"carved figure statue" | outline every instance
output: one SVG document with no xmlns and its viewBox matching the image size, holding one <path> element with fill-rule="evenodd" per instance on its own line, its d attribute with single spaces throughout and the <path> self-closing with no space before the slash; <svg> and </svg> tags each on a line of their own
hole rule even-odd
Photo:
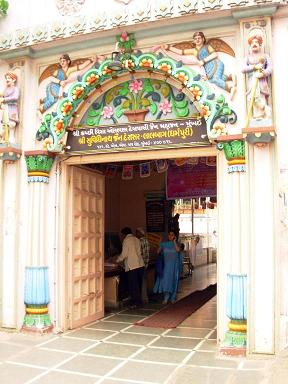
<svg viewBox="0 0 288 384">
<path fill-rule="evenodd" d="M 55 65 L 48 68 L 48 75 L 46 69 L 41 76 L 40 82 L 49 76 L 50 82 L 46 87 L 46 95 L 44 99 L 40 99 L 40 104 L 39 109 L 42 114 L 49 108 L 56 103 L 59 98 L 62 97 L 63 90 L 66 85 L 76 79 L 84 70 L 86 71 L 92 67 L 97 61 L 97 57 L 93 56 L 87 60 L 80 64 L 71 65 L 71 60 L 69 54 L 63 54 L 60 58 L 56 70 L 54 70 Z"/>
<path fill-rule="evenodd" d="M 17 76 L 14 72 L 10 71 L 5 74 L 6 86 L 3 93 L 0 97 L 0 113 L 1 119 L 0 134 L 2 142 L 6 142 L 15 143 L 15 128 L 19 121 L 18 111 L 19 89 L 16 84 L 17 80 Z"/>
<path fill-rule="evenodd" d="M 242 70 L 243 73 L 247 73 L 247 101 L 248 109 L 246 121 L 246 128 L 248 127 L 251 119 L 258 121 L 271 118 L 271 107 L 269 104 L 270 88 L 268 80 L 272 72 L 272 62 L 270 56 L 264 53 L 262 49 L 263 39 L 261 35 L 254 35 L 249 37 L 248 41 L 249 47 L 249 53 L 245 60 L 245 64 Z"/>
<path fill-rule="evenodd" d="M 184 49 L 180 50 L 181 54 L 178 53 L 179 50 L 177 44 L 173 47 L 166 46 L 161 49 L 164 54 L 189 65 L 197 65 L 203 69 L 203 73 L 202 78 L 231 93 L 231 99 L 236 91 L 236 76 L 231 74 L 227 76 L 224 72 L 224 64 L 218 57 L 218 50 L 234 56 L 233 50 L 223 41 L 219 39 L 211 39 L 207 42 L 203 32 L 195 32 L 193 35 L 193 40 L 190 46 L 192 48 L 185 48 L 188 44 L 184 42 Z M 181 49 L 181 44 L 178 45 Z M 156 49 L 160 47 L 156 47 Z"/>
</svg>

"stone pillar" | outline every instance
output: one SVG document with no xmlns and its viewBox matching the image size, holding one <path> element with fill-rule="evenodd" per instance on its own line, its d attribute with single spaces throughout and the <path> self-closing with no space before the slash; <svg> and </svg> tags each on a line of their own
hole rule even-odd
<svg viewBox="0 0 288 384">
<path fill-rule="evenodd" d="M 247 196 L 247 181 L 245 149 L 245 142 L 242 138 L 242 135 L 232 135 L 228 136 L 222 136 L 217 138 L 217 147 L 224 152 L 227 164 L 227 169 L 223 171 L 223 167 L 225 161 L 222 156 L 222 169 L 223 177 L 221 177 L 222 184 L 218 185 L 219 205 L 218 203 L 219 215 L 219 251 L 218 265 L 219 271 L 218 308 L 220 348 L 221 353 L 229 355 L 246 355 L 247 291 L 247 272 L 248 268 L 247 235 L 247 213 L 248 209 Z M 225 318 L 225 313 L 230 321 Z"/>
<path fill-rule="evenodd" d="M 46 255 L 46 201 L 47 185 L 49 181 L 49 173 L 53 164 L 54 156 L 45 151 L 33 151 L 24 153 L 28 172 L 29 194 L 29 200 L 27 203 L 29 207 L 28 236 L 28 248 L 25 272 L 25 280 L 24 299 L 26 310 L 22 330 L 26 331 L 49 332 L 53 327 L 49 313 L 48 305 L 50 301 L 48 269 Z"/>
<path fill-rule="evenodd" d="M 0 291 L 1 302 L 0 307 L 0 323 L 2 327 L 9 328 L 17 328 L 17 282 L 19 278 L 17 266 L 18 266 L 18 249 L 17 245 L 19 240 L 19 189 L 20 173 L 19 160 L 22 152 L 20 148 L 14 148 L 7 144 L 0 144 L 0 178 L 1 182 L 0 189 L 0 207 L 1 226 L 0 237 L 1 251 L 0 280 L 1 284 Z"/>
<path fill-rule="evenodd" d="M 250 261 L 251 277 L 249 297 L 250 302 L 251 314 L 249 321 L 249 338 L 250 342 L 249 353 L 260 353 L 271 354 L 275 353 L 276 332 L 275 321 L 275 314 L 277 306 L 276 298 L 275 271 L 276 266 L 275 261 L 276 256 L 275 251 L 275 246 L 277 235 L 275 228 L 276 218 L 277 213 L 275 203 L 277 195 L 275 185 L 277 178 L 275 174 L 276 164 L 276 157 L 273 144 L 268 144 L 264 147 L 259 147 L 256 145 L 249 145 L 249 171 L 250 181 L 249 185 L 250 207 Z"/>
<path fill-rule="evenodd" d="M 275 313 L 277 309 L 275 276 L 276 240 L 276 224 L 277 208 L 275 203 L 278 196 L 277 190 L 278 178 L 277 171 L 278 167 L 274 139 L 276 135 L 273 108 L 273 91 L 272 87 L 273 65 L 273 59 L 270 54 L 272 36 L 271 17 L 241 19 L 241 27 L 243 50 L 246 64 L 242 69 L 245 75 L 246 112 L 245 123 L 242 130 L 243 136 L 248 143 L 247 147 L 249 184 L 249 304 L 248 332 L 249 338 L 248 353 L 275 354 L 275 347 L 277 331 L 275 325 Z"/>
</svg>

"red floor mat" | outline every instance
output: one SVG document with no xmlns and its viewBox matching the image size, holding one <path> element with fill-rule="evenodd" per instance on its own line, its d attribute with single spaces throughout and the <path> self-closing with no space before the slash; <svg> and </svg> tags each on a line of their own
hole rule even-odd
<svg viewBox="0 0 288 384">
<path fill-rule="evenodd" d="M 196 291 L 182 299 L 178 301 L 174 304 L 170 304 L 158 312 L 143 320 L 139 321 L 133 324 L 147 327 L 162 328 L 175 328 L 188 317 L 213 297 L 217 294 L 217 284 L 209 286 L 203 290 L 199 291 Z"/>
</svg>

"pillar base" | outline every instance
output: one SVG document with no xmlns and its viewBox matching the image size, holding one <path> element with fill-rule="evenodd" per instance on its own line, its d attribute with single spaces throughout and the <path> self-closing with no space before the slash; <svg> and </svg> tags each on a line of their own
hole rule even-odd
<svg viewBox="0 0 288 384">
<path fill-rule="evenodd" d="M 24 322 L 21 331 L 26 332 L 47 333 L 52 331 L 53 327 L 49 314 L 36 315 L 26 314 L 24 318 Z"/>
<path fill-rule="evenodd" d="M 231 331 L 227 331 L 224 339 L 223 345 L 229 347 L 246 348 L 247 340 L 247 336 L 246 332 L 239 332 Z"/>
<path fill-rule="evenodd" d="M 220 353 L 226 356 L 233 356 L 242 357 L 246 357 L 246 348 L 242 347 L 236 347 L 230 346 L 232 347 L 226 346 L 221 346 L 220 349 Z"/>
<path fill-rule="evenodd" d="M 246 332 L 241 332 L 231 331 L 231 330 L 226 332 L 223 344 L 220 347 L 220 353 L 224 355 L 233 356 L 246 356 L 247 335 Z"/>
</svg>

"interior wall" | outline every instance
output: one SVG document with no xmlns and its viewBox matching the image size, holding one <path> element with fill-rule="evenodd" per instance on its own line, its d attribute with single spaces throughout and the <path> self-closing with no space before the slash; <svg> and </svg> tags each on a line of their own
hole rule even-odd
<svg viewBox="0 0 288 384">
<path fill-rule="evenodd" d="M 151 175 L 145 178 L 141 178 L 138 173 L 134 172 L 134 176 L 132 180 L 122 180 L 121 173 L 117 174 L 117 177 L 110 179 L 106 178 L 105 227 L 105 232 L 119 232 L 121 228 L 127 226 L 131 227 L 133 232 L 138 227 L 142 227 L 146 230 L 146 219 L 145 198 L 145 194 L 152 191 L 165 191 L 165 173 L 158 173 L 151 170 Z"/>
<path fill-rule="evenodd" d="M 120 227 L 120 205 L 122 204 L 120 194 L 120 190 L 121 178 L 117 176 L 113 178 L 105 178 L 105 232 L 115 232 L 119 233 Z"/>
</svg>

